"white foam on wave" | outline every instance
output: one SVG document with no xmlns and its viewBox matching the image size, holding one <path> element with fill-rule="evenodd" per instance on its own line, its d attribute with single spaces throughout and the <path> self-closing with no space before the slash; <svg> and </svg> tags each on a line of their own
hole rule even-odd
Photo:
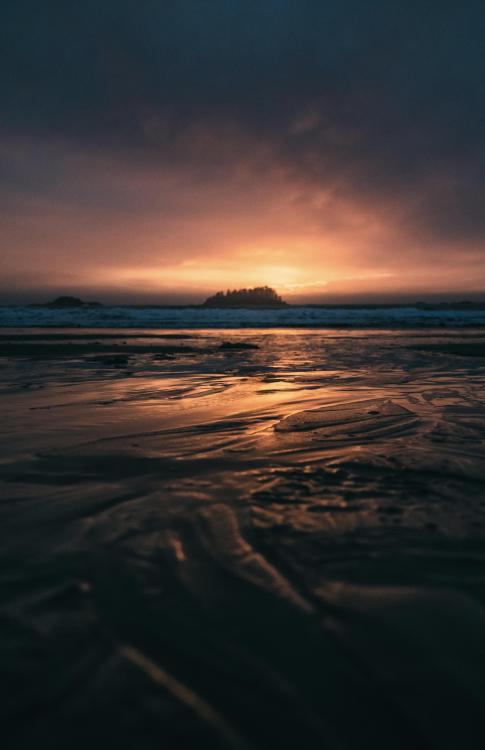
<svg viewBox="0 0 485 750">
<path fill-rule="evenodd" d="M 425 310 L 417 307 L 401 306 L 382 308 L 325 308 L 298 306 L 276 309 L 224 309 L 185 307 L 147 307 L 111 306 L 62 309 L 45 307 L 21 306 L 0 306 L 0 327 L 60 326 L 99 328 L 167 328 L 179 329 L 190 328 L 259 328 L 282 327 L 353 327 L 357 328 L 430 327 L 447 326 L 460 327 L 485 325 L 485 310 Z"/>
</svg>

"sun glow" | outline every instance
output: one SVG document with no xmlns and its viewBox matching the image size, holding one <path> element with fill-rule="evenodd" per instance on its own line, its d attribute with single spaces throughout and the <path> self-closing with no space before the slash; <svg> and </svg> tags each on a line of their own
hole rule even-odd
<svg viewBox="0 0 485 750">
<path fill-rule="evenodd" d="M 393 274 L 384 269 L 374 269 L 367 272 L 353 273 L 347 268 L 315 266 L 308 257 L 309 248 L 299 253 L 300 265 L 291 262 L 290 252 L 286 252 L 288 259 L 284 258 L 282 250 L 272 250 L 268 248 L 260 248 L 241 253 L 213 258 L 208 256 L 161 267 L 153 266 L 146 268 L 133 267 L 112 269 L 111 280 L 120 285 L 162 293 L 168 289 L 181 288 L 203 295 L 213 290 L 269 285 L 287 297 L 324 292 L 329 284 L 348 284 L 391 279 Z M 271 255 L 276 256 L 273 262 L 267 262 Z"/>
<path fill-rule="evenodd" d="M 131 284 L 151 289 L 158 288 L 162 289 L 171 287 L 175 285 L 194 290 L 213 288 L 231 288 L 269 284 L 273 287 L 286 292 L 319 286 L 324 287 L 326 280 L 317 282 L 311 279 L 311 275 L 305 268 L 287 265 L 252 265 L 241 263 L 214 263 L 213 258 L 205 261 L 197 262 L 193 261 L 170 267 L 143 269 L 117 269 L 114 273 L 117 282 Z"/>
</svg>

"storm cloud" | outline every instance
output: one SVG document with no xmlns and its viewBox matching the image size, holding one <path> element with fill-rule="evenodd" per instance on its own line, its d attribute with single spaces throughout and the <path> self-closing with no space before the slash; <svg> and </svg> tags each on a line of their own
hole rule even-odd
<svg viewBox="0 0 485 750">
<path fill-rule="evenodd" d="M 182 295 L 238 278 L 245 263 L 260 269 L 254 280 L 281 267 L 280 283 L 291 291 L 311 294 L 310 277 L 322 288 L 354 277 L 357 287 L 381 289 L 386 278 L 389 288 L 479 291 L 485 283 L 484 61 L 485 7 L 482 2 L 323 2 L 316 0 L 206 0 L 42 2 L 19 0 L 2 4 L 0 27 L 2 111 L 0 117 L 0 211 L 5 285 L 33 292 L 36 280 L 27 278 L 33 267 L 50 267 L 40 288 L 97 284 L 106 290 L 147 289 L 147 280 L 154 280 L 153 289 Z M 227 276 L 195 284 L 188 271 L 199 263 L 227 268 Z M 291 272 L 301 262 L 311 273 Z"/>
</svg>

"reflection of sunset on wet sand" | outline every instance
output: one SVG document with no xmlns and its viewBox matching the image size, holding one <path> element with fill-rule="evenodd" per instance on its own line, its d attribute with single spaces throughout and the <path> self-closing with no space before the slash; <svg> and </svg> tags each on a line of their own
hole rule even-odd
<svg viewBox="0 0 485 750">
<path fill-rule="evenodd" d="M 336 746 L 366 747 L 371 741 L 404 748 L 419 735 L 445 742 L 459 735 L 463 716 L 471 732 L 481 732 L 481 721 L 468 697 L 478 701 L 483 664 L 482 623 L 483 452 L 485 371 L 482 357 L 485 340 L 479 331 L 281 331 L 87 332 L 62 330 L 2 333 L 4 350 L 11 352 L 4 369 L 1 482 L 8 502 L 2 506 L 2 557 L 24 594 L 11 600 L 11 608 L 30 627 L 24 638 L 39 654 L 35 669 L 23 664 L 24 644 L 13 640 L 10 653 L 29 674 L 29 684 L 11 695 L 14 703 L 40 701 L 46 681 L 55 695 L 66 677 L 91 664 L 105 664 L 101 689 L 90 673 L 88 694 L 74 705 L 56 699 L 56 732 L 59 737 L 88 710 L 103 732 L 110 726 L 109 713 L 89 702 L 99 689 L 124 733 L 131 731 L 118 710 L 119 702 L 155 701 L 150 726 L 170 737 L 207 737 L 230 749 L 261 738 L 261 704 L 265 717 L 278 715 L 267 729 L 270 746 L 293 747 L 297 735 L 306 747 L 327 742 L 329 721 Z M 375 715 L 375 701 L 386 701 L 386 712 L 372 725 L 344 721 L 349 701 L 360 716 Z M 424 678 L 434 700 L 403 691 L 411 674 Z M 52 731 L 51 710 L 44 708 L 40 731 Z M 408 718 L 396 740 L 395 723 L 404 713 Z"/>
</svg>

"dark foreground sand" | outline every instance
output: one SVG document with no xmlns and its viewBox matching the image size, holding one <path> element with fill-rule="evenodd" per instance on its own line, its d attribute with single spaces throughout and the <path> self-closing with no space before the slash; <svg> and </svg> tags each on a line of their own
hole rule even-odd
<svg viewBox="0 0 485 750">
<path fill-rule="evenodd" d="M 115 748 L 143 750 L 165 748 L 331 748 L 485 748 L 485 332 L 287 331 L 166 333 L 4 331 L 0 337 L 1 406 L 0 523 L 1 562 L 0 661 L 2 668 L 1 736 L 7 748 Z"/>
</svg>

